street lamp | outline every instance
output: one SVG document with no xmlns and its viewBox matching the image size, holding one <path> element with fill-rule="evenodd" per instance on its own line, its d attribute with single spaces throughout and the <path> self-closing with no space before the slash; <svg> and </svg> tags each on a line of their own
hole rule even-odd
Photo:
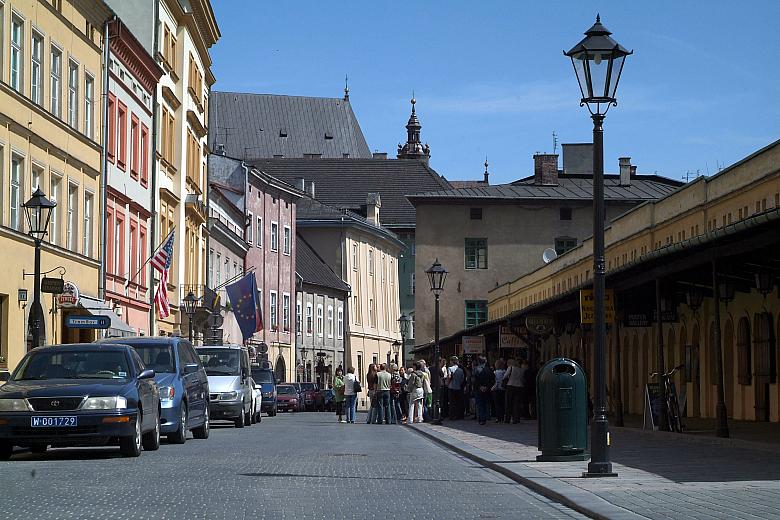
<svg viewBox="0 0 780 520">
<path fill-rule="evenodd" d="M 401 342 L 397 340 L 392 343 L 392 351 L 394 355 L 394 361 L 397 366 L 399 359 L 399 354 L 401 347 Z"/>
<path fill-rule="evenodd" d="M 41 257 L 40 249 L 42 240 L 47 233 L 51 213 L 56 206 L 56 202 L 50 201 L 41 189 L 37 188 L 30 199 L 23 205 L 30 236 L 34 238 L 35 251 L 34 260 L 34 288 L 33 301 L 30 309 L 29 322 L 33 348 L 41 346 L 41 329 L 44 323 L 43 312 L 40 301 L 40 289 Z"/>
<path fill-rule="evenodd" d="M 187 315 L 189 319 L 189 340 L 191 344 L 193 342 L 194 328 L 194 317 L 196 310 L 197 304 L 199 300 L 192 291 L 188 291 L 190 292 L 183 298 L 184 311 Z"/>
<path fill-rule="evenodd" d="M 307 349 L 304 344 L 300 349 L 302 361 L 301 362 L 303 369 L 302 382 L 307 382 L 307 371 L 306 373 L 307 367 L 307 353 L 309 349 Z"/>
<path fill-rule="evenodd" d="M 594 270 L 593 287 L 595 303 L 594 338 L 596 359 L 595 376 L 596 401 L 595 405 L 591 439 L 592 457 L 585 476 L 615 476 L 609 457 L 608 422 L 606 415 L 606 380 L 605 340 L 606 334 L 604 298 L 605 288 L 604 227 L 605 220 L 603 166 L 603 121 L 610 106 L 617 105 L 616 92 L 626 56 L 633 54 L 610 37 L 611 32 L 602 25 L 598 14 L 595 24 L 585 33 L 586 37 L 565 54 L 571 59 L 581 92 L 580 106 L 587 106 L 593 121 L 593 195 L 594 199 L 593 226 L 593 248 Z"/>
<path fill-rule="evenodd" d="M 409 328 L 411 320 L 407 315 L 403 314 L 398 319 L 399 324 L 399 328 L 401 336 L 401 348 L 402 346 L 401 355 L 401 360 L 403 360 L 406 344 L 406 340 L 408 336 Z M 396 359 L 396 363 L 398 363 L 398 359 Z"/>
<path fill-rule="evenodd" d="M 434 369 L 432 372 L 434 386 L 432 424 L 441 424 L 441 420 L 439 404 L 441 372 L 439 367 L 440 363 L 440 347 L 439 343 L 440 325 L 440 305 L 439 307 L 440 296 L 443 291 L 445 281 L 448 272 L 442 267 L 437 258 L 431 267 L 425 271 L 428 277 L 431 291 L 435 294 L 435 335 L 434 358 Z"/>
</svg>

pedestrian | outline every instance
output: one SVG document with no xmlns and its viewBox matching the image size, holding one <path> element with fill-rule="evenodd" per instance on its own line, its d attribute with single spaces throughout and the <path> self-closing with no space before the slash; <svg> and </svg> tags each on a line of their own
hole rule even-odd
<svg viewBox="0 0 780 520">
<path fill-rule="evenodd" d="M 401 389 L 403 379 L 399 373 L 398 366 L 393 362 L 390 366 L 391 381 L 390 384 L 390 401 L 391 423 L 396 424 L 402 420 L 403 414 L 400 403 Z"/>
<path fill-rule="evenodd" d="M 489 405 L 491 397 L 491 390 L 495 383 L 495 376 L 493 371 L 487 363 L 487 359 L 481 354 L 477 359 L 473 374 L 473 389 L 475 398 L 476 416 L 480 425 L 485 425 L 489 415 Z"/>
<path fill-rule="evenodd" d="M 458 420 L 463 418 L 464 409 L 463 396 L 465 381 L 465 373 L 463 369 L 459 364 L 457 356 L 450 357 L 448 393 L 449 411 L 451 420 Z"/>
<path fill-rule="evenodd" d="M 368 371 L 366 377 L 366 381 L 367 393 L 369 401 L 367 424 L 371 423 L 375 420 L 376 412 L 376 403 L 375 394 L 377 378 L 376 364 L 369 364 Z"/>
<path fill-rule="evenodd" d="M 409 406 L 407 420 L 408 424 L 423 422 L 423 401 L 424 397 L 423 384 L 423 373 L 420 369 L 420 363 L 414 362 L 414 368 L 409 374 L 407 382 L 407 390 L 409 394 Z"/>
<path fill-rule="evenodd" d="M 400 418 L 400 422 L 404 422 L 407 418 L 408 408 L 408 394 L 406 386 L 408 377 L 406 369 L 402 366 L 398 369 L 398 376 L 400 380 L 400 384 L 399 405 L 401 412 Z"/>
<path fill-rule="evenodd" d="M 425 421 L 429 421 L 430 419 L 429 415 L 432 404 L 432 396 L 433 392 L 431 382 L 431 374 L 424 359 L 420 359 L 419 362 L 421 366 L 421 370 L 423 373 L 423 390 L 424 394 L 423 407 L 423 416 Z"/>
<path fill-rule="evenodd" d="M 438 390 L 440 411 L 440 417 L 449 417 L 448 397 L 447 392 L 448 392 L 449 374 L 447 367 L 447 359 L 441 359 L 439 366 L 439 386 Z"/>
<path fill-rule="evenodd" d="M 505 391 L 503 385 L 503 379 L 506 372 L 504 359 L 499 358 L 495 363 L 495 369 L 494 373 L 495 377 L 495 382 L 492 388 L 493 405 L 496 418 L 496 422 L 500 423 L 504 421 L 505 415 Z"/>
<path fill-rule="evenodd" d="M 344 414 L 344 400 L 345 402 L 344 386 L 345 386 L 342 367 L 338 367 L 335 372 L 334 380 L 332 384 L 333 392 L 333 399 L 339 424 L 346 422 L 341 418 Z"/>
<path fill-rule="evenodd" d="M 347 368 L 347 373 L 344 379 L 344 391 L 346 411 L 346 419 L 347 423 L 354 423 L 355 421 L 357 399 L 356 382 L 359 387 L 359 382 L 355 374 L 355 368 L 351 366 Z"/>
<path fill-rule="evenodd" d="M 377 408 L 378 412 L 377 421 L 378 424 L 390 424 L 391 413 L 390 410 L 390 393 L 392 376 L 387 370 L 387 365 L 382 363 L 378 372 L 377 373 L 377 382 L 375 392 L 375 398 L 377 402 Z"/>
<path fill-rule="evenodd" d="M 505 422 L 514 424 L 520 421 L 521 415 L 522 400 L 524 397 L 522 393 L 523 389 L 523 369 L 517 364 L 516 360 L 510 360 L 508 368 L 503 378 L 503 383 L 506 389 L 506 417 Z"/>
<path fill-rule="evenodd" d="M 530 419 L 531 417 L 529 406 L 530 406 L 531 394 L 531 386 L 528 381 L 529 373 L 531 372 L 528 361 L 524 359 L 520 365 L 522 374 L 521 397 L 521 401 L 520 414 L 523 419 Z"/>
</svg>

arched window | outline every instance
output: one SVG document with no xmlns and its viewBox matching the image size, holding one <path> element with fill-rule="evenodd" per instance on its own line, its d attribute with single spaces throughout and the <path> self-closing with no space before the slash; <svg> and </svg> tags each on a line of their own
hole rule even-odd
<svg viewBox="0 0 780 520">
<path fill-rule="evenodd" d="M 286 364 L 284 358 L 280 355 L 277 359 L 275 364 L 274 371 L 275 376 L 280 383 L 286 381 Z"/>
<path fill-rule="evenodd" d="M 755 314 L 754 319 L 755 367 L 755 375 L 770 379 L 766 382 L 774 383 L 776 379 L 776 357 L 774 331 L 772 314 L 765 312 Z"/>
<path fill-rule="evenodd" d="M 749 320 L 745 317 L 741 317 L 738 323 L 737 332 L 737 367 L 738 383 L 741 385 L 751 385 L 751 337 Z"/>
</svg>

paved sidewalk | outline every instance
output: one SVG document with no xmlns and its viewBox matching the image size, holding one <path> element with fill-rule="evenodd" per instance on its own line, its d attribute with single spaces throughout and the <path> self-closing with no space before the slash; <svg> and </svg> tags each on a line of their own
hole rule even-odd
<svg viewBox="0 0 780 520">
<path fill-rule="evenodd" d="M 754 519 L 780 518 L 780 454 L 764 446 L 751 443 L 733 445 L 713 443 L 704 438 L 701 442 L 678 434 L 641 432 L 628 428 L 611 428 L 611 456 L 614 470 L 620 475 L 616 478 L 587 479 L 580 477 L 588 462 L 536 462 L 537 423 L 528 421 L 516 425 L 498 424 L 479 425 L 473 420 L 445 421 L 443 426 L 424 424 L 413 426 L 417 431 L 548 496 L 595 518 L 626 519 L 643 518 L 664 519 L 668 518 L 705 519 L 717 518 Z"/>
</svg>

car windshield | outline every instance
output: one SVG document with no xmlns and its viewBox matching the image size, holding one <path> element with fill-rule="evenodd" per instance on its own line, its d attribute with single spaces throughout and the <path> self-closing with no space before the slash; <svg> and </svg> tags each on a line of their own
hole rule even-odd
<svg viewBox="0 0 780 520">
<path fill-rule="evenodd" d="M 277 394 L 296 394 L 296 391 L 294 387 L 290 386 L 278 386 L 277 389 Z"/>
<path fill-rule="evenodd" d="M 142 359 L 146 367 L 152 369 L 157 373 L 175 373 L 175 368 L 173 350 L 170 345 L 155 343 L 150 343 L 146 344 L 133 344 L 133 346 Z"/>
<path fill-rule="evenodd" d="M 52 349 L 52 351 L 34 352 L 29 355 L 15 374 L 14 380 L 84 379 L 125 379 L 129 377 L 128 359 L 124 351 L 70 351 L 58 352 Z"/>
<path fill-rule="evenodd" d="M 274 383 L 274 379 L 271 371 L 262 370 L 260 371 L 252 371 L 252 377 L 256 383 L 260 384 L 264 383 L 268 384 L 269 383 Z"/>
<path fill-rule="evenodd" d="M 198 348 L 197 352 L 206 371 L 207 375 L 218 376 L 229 376 L 240 375 L 240 366 L 239 357 L 240 351 L 236 349 L 218 348 Z"/>
<path fill-rule="evenodd" d="M 301 390 L 304 392 L 311 391 L 315 391 L 316 387 L 314 383 L 301 383 Z"/>
</svg>

